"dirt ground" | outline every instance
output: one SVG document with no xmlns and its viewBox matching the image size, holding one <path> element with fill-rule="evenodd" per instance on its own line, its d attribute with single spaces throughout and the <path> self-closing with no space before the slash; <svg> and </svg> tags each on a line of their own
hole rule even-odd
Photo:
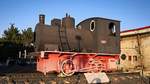
<svg viewBox="0 0 150 84">
<path fill-rule="evenodd" d="M 50 73 L 46 75 L 43 74 L 38 72 L 35 72 L 35 66 L 27 65 L 22 66 L 18 65 L 14 65 L 12 66 L 1 66 L 0 69 L 0 84 L 88 84 L 86 79 L 83 73 L 77 73 L 72 76 L 68 77 L 60 77 L 56 76 L 59 74 L 54 73 Z M 111 82 L 105 84 L 150 84 L 149 78 L 145 78 L 140 76 L 140 73 L 136 72 L 137 73 L 128 73 L 116 72 L 114 73 L 107 73 L 107 75 L 110 81 Z"/>
</svg>

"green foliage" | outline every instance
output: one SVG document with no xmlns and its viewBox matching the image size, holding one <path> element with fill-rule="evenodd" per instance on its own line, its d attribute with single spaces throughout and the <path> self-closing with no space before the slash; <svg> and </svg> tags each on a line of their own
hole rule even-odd
<svg viewBox="0 0 150 84">
<path fill-rule="evenodd" d="M 28 28 L 23 30 L 22 31 L 21 33 L 19 29 L 18 31 L 18 28 L 15 27 L 14 24 L 11 24 L 10 29 L 9 27 L 6 31 L 5 29 L 3 36 L 0 40 L 1 41 L 5 41 L 14 43 L 19 44 L 27 45 L 28 46 L 33 40 L 33 35 L 32 28 Z"/>
<path fill-rule="evenodd" d="M 6 41 L 8 41 L 14 43 L 19 43 L 20 38 L 19 40 L 19 38 L 20 34 L 18 28 L 14 27 L 13 23 L 10 28 L 7 28 L 9 29 L 4 31 L 3 39 Z"/>
<path fill-rule="evenodd" d="M 7 59 L 8 57 L 15 58 L 19 56 L 17 56 L 19 51 L 23 51 L 25 49 L 29 51 L 30 50 L 32 50 L 30 49 L 34 47 L 30 46 L 30 45 L 33 41 L 33 35 L 32 28 L 28 28 L 20 31 L 17 27 L 13 26 L 15 25 L 13 23 L 6 31 L 5 29 L 2 37 L 1 39 L 0 37 L 0 61 L 4 59 Z"/>
<path fill-rule="evenodd" d="M 32 28 L 30 28 L 22 30 L 22 39 L 23 43 L 25 46 L 29 46 L 32 41 L 33 41 L 33 35 Z"/>
</svg>

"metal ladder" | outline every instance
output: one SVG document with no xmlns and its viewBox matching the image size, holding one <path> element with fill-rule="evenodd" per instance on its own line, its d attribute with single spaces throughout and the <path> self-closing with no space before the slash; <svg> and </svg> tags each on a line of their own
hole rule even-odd
<svg viewBox="0 0 150 84">
<path fill-rule="evenodd" d="M 60 50 L 63 51 L 70 51 L 70 48 L 67 36 L 67 32 L 65 27 L 59 27 L 58 29 L 60 42 Z"/>
</svg>

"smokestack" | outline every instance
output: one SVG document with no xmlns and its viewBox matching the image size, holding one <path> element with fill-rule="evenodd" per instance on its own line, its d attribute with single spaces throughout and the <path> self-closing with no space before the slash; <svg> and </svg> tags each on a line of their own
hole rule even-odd
<svg viewBox="0 0 150 84">
<path fill-rule="evenodd" d="M 45 15 L 44 14 L 40 14 L 39 17 L 39 23 L 41 24 L 45 24 Z"/>
</svg>

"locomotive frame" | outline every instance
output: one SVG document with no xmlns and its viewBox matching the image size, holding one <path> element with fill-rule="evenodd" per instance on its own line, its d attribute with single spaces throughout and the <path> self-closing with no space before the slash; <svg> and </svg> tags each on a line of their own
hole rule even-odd
<svg viewBox="0 0 150 84">
<path fill-rule="evenodd" d="M 117 64 L 119 57 L 119 55 L 117 54 L 113 54 L 97 53 L 85 53 L 69 52 L 52 51 L 41 51 L 41 55 L 40 53 L 38 60 L 37 58 L 37 71 L 43 72 L 45 74 L 51 72 L 64 73 L 62 74 L 66 76 L 70 76 L 72 75 L 76 72 L 102 72 L 100 71 L 108 72 L 112 71 L 117 70 L 118 67 Z"/>
</svg>

